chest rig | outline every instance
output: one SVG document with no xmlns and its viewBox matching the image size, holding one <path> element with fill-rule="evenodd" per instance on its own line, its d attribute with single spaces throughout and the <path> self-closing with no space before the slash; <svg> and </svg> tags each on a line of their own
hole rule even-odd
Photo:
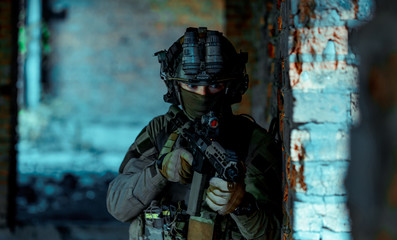
<svg viewBox="0 0 397 240">
<path fill-rule="evenodd" d="M 187 207 L 186 204 L 189 198 L 190 185 L 185 185 L 178 183 L 169 183 L 160 198 L 152 202 L 151 206 L 145 210 L 145 235 L 150 232 L 151 239 L 186 239 L 188 228 L 193 227 L 192 220 L 188 224 L 191 217 L 186 211 Z M 220 128 L 219 141 L 225 148 L 229 148 L 235 150 L 241 159 L 245 159 L 247 152 L 252 132 L 254 128 L 254 123 L 246 117 L 230 115 L 226 121 L 222 121 Z M 157 142 L 156 144 L 160 152 L 157 159 L 163 158 L 170 152 L 179 147 L 184 147 L 184 143 L 181 134 L 182 130 L 191 123 L 182 110 L 173 105 L 165 116 L 168 123 L 167 127 L 161 130 L 156 138 Z M 235 225 L 231 224 L 225 224 L 226 217 L 218 215 L 204 205 L 201 212 L 202 217 L 214 225 L 217 221 L 217 228 L 221 230 L 216 234 L 220 235 L 215 239 L 223 239 L 221 232 L 227 231 L 226 226 L 230 230 L 238 231 Z M 213 230 L 207 229 L 200 227 L 200 231 L 205 231 L 214 236 Z M 231 219 L 228 221 L 234 223 Z M 220 218 L 224 218 L 221 222 Z"/>
</svg>

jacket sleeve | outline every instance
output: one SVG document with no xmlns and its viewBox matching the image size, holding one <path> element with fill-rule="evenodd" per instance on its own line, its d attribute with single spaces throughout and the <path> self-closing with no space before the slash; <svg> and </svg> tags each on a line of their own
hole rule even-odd
<svg viewBox="0 0 397 240">
<path fill-rule="evenodd" d="M 282 207 L 282 196 L 281 159 L 277 153 L 277 148 L 271 136 L 263 129 L 255 129 L 252 137 L 246 162 L 247 166 L 247 170 L 245 179 L 246 187 L 246 191 L 252 194 L 257 201 L 258 210 L 249 216 L 243 215 L 238 216 L 234 214 L 230 214 L 232 218 L 236 223 L 242 235 L 248 239 L 280 239 L 281 229 Z"/>
<path fill-rule="evenodd" d="M 167 180 L 161 174 L 157 168 L 155 162 L 158 156 L 158 150 L 155 142 L 154 133 L 162 126 L 157 119 L 151 121 L 147 127 L 143 129 L 129 149 L 120 167 L 119 174 L 109 185 L 107 195 L 107 208 L 109 213 L 118 220 L 124 222 L 129 221 L 138 216 L 165 187 Z"/>
</svg>

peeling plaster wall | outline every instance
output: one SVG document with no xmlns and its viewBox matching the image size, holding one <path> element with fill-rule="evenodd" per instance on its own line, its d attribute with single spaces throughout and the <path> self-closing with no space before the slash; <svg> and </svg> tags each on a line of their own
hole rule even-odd
<svg viewBox="0 0 397 240">
<path fill-rule="evenodd" d="M 350 160 L 349 144 L 351 127 L 359 122 L 358 103 L 358 60 L 348 43 L 349 34 L 353 29 L 370 19 L 372 6 L 371 2 L 363 0 L 353 1 L 336 0 L 330 1 L 308 0 L 296 0 L 286 1 L 281 0 L 270 2 L 272 6 L 267 17 L 269 29 L 269 53 L 274 52 L 274 60 L 270 63 L 271 75 L 271 110 L 269 114 L 273 117 L 279 117 L 280 131 L 283 140 L 284 186 L 284 216 L 283 239 L 351 239 L 351 222 L 347 205 L 347 193 L 344 184 Z"/>
</svg>

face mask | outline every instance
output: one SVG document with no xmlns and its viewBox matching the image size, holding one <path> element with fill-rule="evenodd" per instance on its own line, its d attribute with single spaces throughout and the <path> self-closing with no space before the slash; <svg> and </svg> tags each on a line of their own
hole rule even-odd
<svg viewBox="0 0 397 240">
<path fill-rule="evenodd" d="M 207 113 L 211 110 L 215 111 L 219 110 L 219 103 L 220 98 L 224 95 L 223 91 L 213 94 L 202 95 L 191 92 L 188 91 L 182 88 L 181 89 L 181 99 L 182 97 L 183 106 L 188 116 L 194 119 L 198 118 Z"/>
</svg>

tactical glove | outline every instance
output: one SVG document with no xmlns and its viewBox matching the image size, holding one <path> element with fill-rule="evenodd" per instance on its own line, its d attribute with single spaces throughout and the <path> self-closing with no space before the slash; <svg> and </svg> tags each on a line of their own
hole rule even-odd
<svg viewBox="0 0 397 240">
<path fill-rule="evenodd" d="M 193 161 L 193 157 L 191 153 L 186 150 L 182 148 L 180 148 L 168 153 L 164 158 L 161 163 L 160 170 L 161 174 L 171 182 L 179 182 L 185 184 L 191 182 L 193 171 L 191 166 Z"/>
<path fill-rule="evenodd" d="M 206 202 L 211 209 L 217 212 L 222 215 L 228 214 L 234 211 L 241 203 L 245 193 L 245 183 L 238 183 L 228 182 L 222 179 L 217 177 L 213 177 L 210 181 L 210 185 L 207 191 Z"/>
</svg>

